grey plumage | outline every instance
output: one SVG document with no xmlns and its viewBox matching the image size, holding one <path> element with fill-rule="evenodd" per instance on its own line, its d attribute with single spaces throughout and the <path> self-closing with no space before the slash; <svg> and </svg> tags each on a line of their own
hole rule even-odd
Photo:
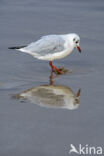
<svg viewBox="0 0 104 156">
<path fill-rule="evenodd" d="M 65 41 L 60 37 L 57 37 L 57 35 L 47 35 L 49 36 L 44 36 L 39 40 L 30 44 L 22 49 L 21 50 L 28 52 L 36 53 L 42 56 L 49 54 L 53 54 L 64 50 L 64 45 Z"/>
</svg>

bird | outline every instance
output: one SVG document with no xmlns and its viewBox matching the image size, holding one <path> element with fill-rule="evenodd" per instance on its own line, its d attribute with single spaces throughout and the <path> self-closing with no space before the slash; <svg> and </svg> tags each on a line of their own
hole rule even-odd
<svg viewBox="0 0 104 156">
<path fill-rule="evenodd" d="M 20 46 L 10 47 L 7 49 L 14 49 L 31 55 L 35 58 L 42 60 L 50 61 L 49 62 L 49 64 L 51 68 L 52 72 L 58 71 L 57 72 L 58 74 L 62 74 L 61 70 L 55 66 L 54 66 L 52 62 L 55 60 L 61 59 L 65 57 L 71 53 L 74 50 L 75 46 L 80 53 L 81 53 L 81 49 L 79 45 L 80 45 L 80 38 L 78 34 L 74 33 L 68 33 L 70 34 L 66 34 L 56 35 L 57 34 L 43 36 L 38 40 L 29 44 L 24 46 Z"/>
</svg>

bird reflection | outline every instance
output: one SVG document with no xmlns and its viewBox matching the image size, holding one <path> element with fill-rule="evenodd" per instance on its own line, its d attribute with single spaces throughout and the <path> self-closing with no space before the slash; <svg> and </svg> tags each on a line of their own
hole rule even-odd
<svg viewBox="0 0 104 156">
<path fill-rule="evenodd" d="M 32 103 L 37 104 L 44 107 L 51 108 L 59 108 L 68 109 L 70 110 L 77 109 L 79 105 L 79 101 L 81 89 L 80 91 L 80 88 L 76 94 L 68 87 L 60 85 L 54 85 L 54 79 L 57 75 L 54 77 L 53 73 L 52 72 L 49 78 L 49 80 L 50 84 L 48 85 L 43 85 L 34 87 L 30 89 L 24 91 L 20 93 L 15 95 L 14 97 L 17 99 L 26 100 L 30 101 Z"/>
</svg>

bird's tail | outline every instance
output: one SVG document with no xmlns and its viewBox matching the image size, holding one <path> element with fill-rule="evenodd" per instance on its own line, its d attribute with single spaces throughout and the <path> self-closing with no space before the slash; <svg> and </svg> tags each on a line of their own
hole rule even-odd
<svg viewBox="0 0 104 156">
<path fill-rule="evenodd" d="M 17 46 L 13 47 L 8 47 L 8 49 L 20 49 L 25 47 L 27 46 Z"/>
</svg>

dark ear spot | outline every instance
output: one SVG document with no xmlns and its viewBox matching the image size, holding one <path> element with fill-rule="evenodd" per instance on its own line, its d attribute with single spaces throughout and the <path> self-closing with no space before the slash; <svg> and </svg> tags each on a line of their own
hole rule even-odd
<svg viewBox="0 0 104 156">
<path fill-rule="evenodd" d="M 72 40 L 75 41 L 75 38 Z"/>
</svg>

